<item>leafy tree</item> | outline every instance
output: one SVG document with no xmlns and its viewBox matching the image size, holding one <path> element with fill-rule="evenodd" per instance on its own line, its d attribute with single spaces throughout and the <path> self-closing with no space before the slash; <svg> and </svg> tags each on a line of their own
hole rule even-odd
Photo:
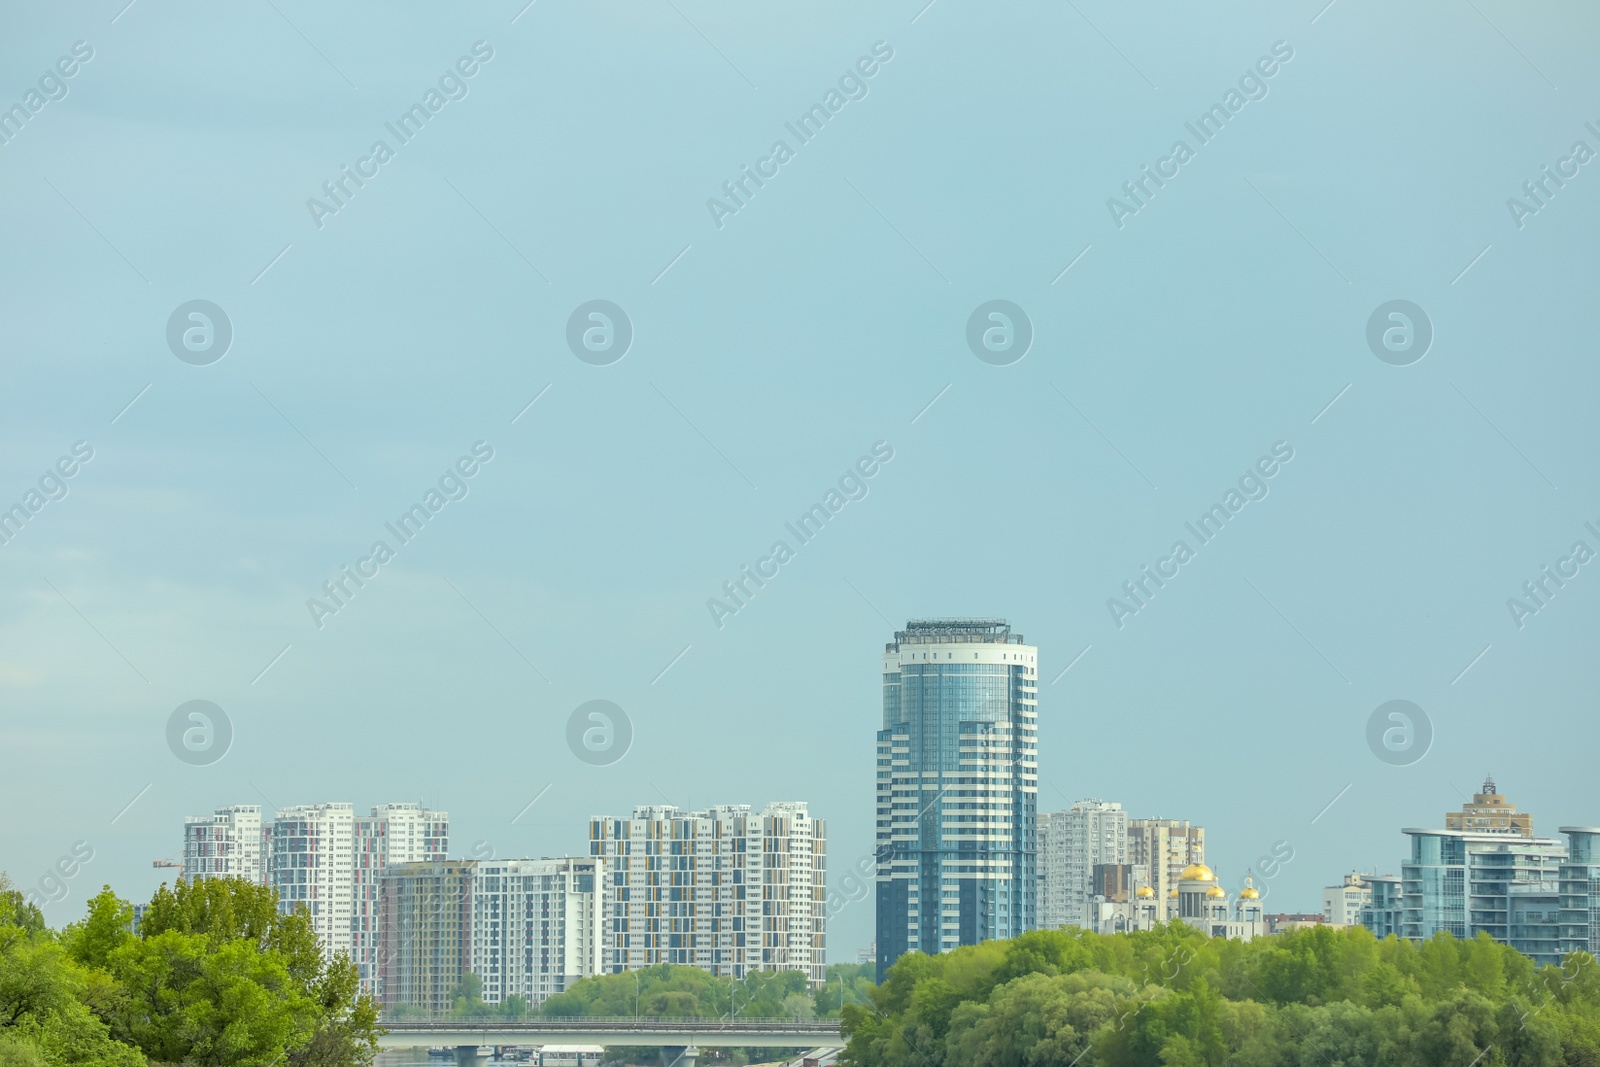
<svg viewBox="0 0 1600 1067">
<path fill-rule="evenodd" d="M 91 1011 L 88 1001 L 91 991 L 103 988 L 105 977 L 77 963 L 37 919 L 38 912 L 10 888 L 10 882 L 0 875 L 0 986 L 0 1066 L 11 1067 L 143 1067 L 145 1059 L 137 1050 L 114 1041 L 106 1024 Z"/>
<path fill-rule="evenodd" d="M 451 1015 L 458 1018 L 480 1016 L 487 1014 L 489 1009 L 482 998 L 483 983 L 481 977 L 468 971 L 462 978 L 449 992 L 448 996 L 452 1006 Z"/>
<path fill-rule="evenodd" d="M 89 902 L 85 917 L 62 932 L 60 946 L 97 979 L 84 983 L 79 999 L 107 1024 L 114 1037 L 159 1062 L 192 1064 L 196 1067 L 270 1067 L 368 1067 L 376 1055 L 377 1009 L 360 990 L 358 971 L 345 954 L 327 961 L 305 911 L 280 912 L 275 891 L 237 879 L 211 879 L 160 887 L 147 908 L 137 937 L 131 933 L 131 907 L 107 887 Z"/>
<path fill-rule="evenodd" d="M 813 999 L 815 1014 L 820 1017 L 831 1018 L 838 1017 L 843 1004 L 869 1005 L 871 992 L 874 987 L 871 978 L 874 968 L 872 964 L 833 964 L 826 968 L 824 986 L 815 992 Z"/>
<path fill-rule="evenodd" d="M 1243 942 L 1211 938 L 1178 923 L 1153 930 L 1105 937 L 1081 931 L 1036 931 L 1010 941 L 984 943 L 934 957 L 911 953 L 891 967 L 882 986 L 871 987 L 867 1003 L 842 1005 L 842 1029 L 849 1044 L 839 1062 L 857 1067 L 954 1067 L 980 1063 L 1008 1067 L 1278 1067 L 1474 1067 L 1600 1067 L 1600 964 L 1583 952 L 1541 969 L 1512 948 L 1481 936 L 1465 942 L 1441 935 L 1424 942 L 1378 941 L 1365 929 L 1314 928 Z"/>
<path fill-rule="evenodd" d="M 43 933 L 46 928 L 42 912 L 38 907 L 27 900 L 26 894 L 15 888 L 6 873 L 0 870 L 0 926 L 16 926 L 31 935 Z"/>
</svg>

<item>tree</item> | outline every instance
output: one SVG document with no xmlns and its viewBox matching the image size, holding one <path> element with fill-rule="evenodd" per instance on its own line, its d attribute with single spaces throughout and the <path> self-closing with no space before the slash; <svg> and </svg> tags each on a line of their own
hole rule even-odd
<svg viewBox="0 0 1600 1067">
<path fill-rule="evenodd" d="M 11 890 L 9 882 L 0 874 L 0 974 L 0 1066 L 11 1067 L 144 1067 L 145 1059 L 137 1050 L 114 1041 L 106 1024 L 89 1009 L 88 994 L 103 985 L 104 976 L 76 963 L 36 917 L 38 912 Z"/>
<path fill-rule="evenodd" d="M 63 932 L 62 943 L 79 964 L 106 974 L 109 982 L 86 998 L 107 1022 L 114 1036 L 159 1061 L 221 1067 L 263 1067 L 280 1062 L 290 1067 L 368 1067 L 377 1054 L 377 1006 L 361 992 L 358 972 L 345 953 L 327 961 L 305 911 L 280 912 L 275 891 L 229 877 L 163 885 L 151 900 L 136 937 L 128 929 L 132 908 L 106 888 L 89 902 L 86 917 Z"/>
<path fill-rule="evenodd" d="M 449 992 L 449 998 L 452 1005 L 451 1014 L 455 1017 L 472 1017 L 486 1014 L 488 1009 L 482 998 L 482 977 L 467 971 Z"/>
<path fill-rule="evenodd" d="M 42 911 L 35 905 L 28 901 L 25 894 L 15 888 L 6 873 L 0 870 L 0 926 L 15 926 L 30 934 L 40 934 L 46 929 Z"/>
<path fill-rule="evenodd" d="M 1240 943 L 1171 924 L 1154 930 L 1106 936 L 1080 931 L 1036 931 L 1010 941 L 984 943 L 933 956 L 910 953 L 891 967 L 882 986 L 871 988 L 869 1005 L 844 1004 L 841 1025 L 848 1044 L 839 1061 L 852 1067 L 939 1067 L 978 1064 L 1018 1067 L 1276 1067 L 1320 1063 L 1333 1067 L 1600 1067 L 1600 964 L 1586 953 L 1572 954 L 1559 966 L 1536 968 L 1528 957 L 1483 936 L 1464 942 L 1443 934 L 1420 943 L 1376 939 L 1365 929 L 1312 928 Z"/>
</svg>

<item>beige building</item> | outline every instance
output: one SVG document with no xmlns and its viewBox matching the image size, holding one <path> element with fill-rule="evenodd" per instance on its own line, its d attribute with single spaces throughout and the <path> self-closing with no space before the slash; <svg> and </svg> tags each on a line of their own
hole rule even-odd
<svg viewBox="0 0 1600 1067">
<path fill-rule="evenodd" d="M 1446 829 L 1480 833 L 1497 833 L 1514 834 L 1531 838 L 1533 834 L 1532 813 L 1518 813 L 1516 807 L 1506 801 L 1505 796 L 1498 792 L 1492 777 L 1486 776 L 1481 792 L 1474 794 L 1472 802 L 1463 805 L 1461 812 L 1446 812 Z"/>
<path fill-rule="evenodd" d="M 1186 821 L 1153 818 L 1149 819 L 1131 819 L 1127 820 L 1128 856 L 1127 862 L 1148 869 L 1149 885 L 1159 902 L 1173 897 L 1183 872 L 1192 866 L 1205 864 L 1205 830 Z"/>
</svg>

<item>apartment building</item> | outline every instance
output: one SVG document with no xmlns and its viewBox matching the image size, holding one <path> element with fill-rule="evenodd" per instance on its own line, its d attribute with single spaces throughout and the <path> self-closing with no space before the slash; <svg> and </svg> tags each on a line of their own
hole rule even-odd
<svg viewBox="0 0 1600 1067">
<path fill-rule="evenodd" d="M 261 809 L 259 805 L 235 805 L 216 809 L 212 815 L 188 817 L 184 821 L 184 838 L 180 869 L 185 880 L 192 881 L 209 878 L 232 877 L 242 878 L 254 885 L 267 885 L 270 827 L 263 824 Z"/>
<path fill-rule="evenodd" d="M 662 963 L 694 965 L 720 976 L 742 977 L 753 970 L 799 970 L 814 987 L 825 982 L 826 823 L 811 817 L 805 802 L 780 802 L 753 814 L 749 805 L 719 806 L 689 813 L 672 806 L 637 806 L 630 818 L 596 816 L 590 820 L 590 855 L 605 862 L 608 876 L 603 952 L 605 969 L 614 974 Z"/>
</svg>

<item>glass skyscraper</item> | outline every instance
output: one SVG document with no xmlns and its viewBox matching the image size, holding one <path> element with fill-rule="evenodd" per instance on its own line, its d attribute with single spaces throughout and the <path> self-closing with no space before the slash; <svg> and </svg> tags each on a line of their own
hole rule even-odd
<svg viewBox="0 0 1600 1067">
<path fill-rule="evenodd" d="M 913 619 L 886 647 L 883 672 L 883 720 L 877 736 L 876 915 L 878 981 L 898 957 L 911 950 L 932 954 L 990 939 L 1013 937 L 1036 927 L 1037 651 L 1000 619 Z"/>
</svg>

